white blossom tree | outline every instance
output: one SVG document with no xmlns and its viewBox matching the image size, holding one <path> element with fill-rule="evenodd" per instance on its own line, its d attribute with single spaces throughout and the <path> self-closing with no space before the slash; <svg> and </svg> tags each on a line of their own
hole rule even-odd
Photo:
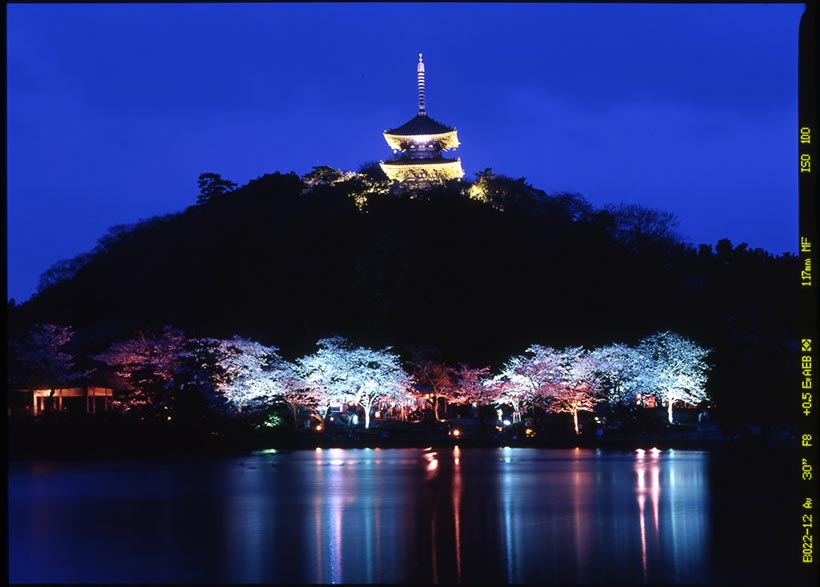
<svg viewBox="0 0 820 587">
<path fill-rule="evenodd" d="M 636 349 L 620 343 L 615 343 L 594 350 L 590 353 L 595 362 L 601 388 L 605 395 L 606 399 L 612 406 L 628 404 L 634 401 L 638 383 L 638 376 L 641 370 L 642 357 Z"/>
<path fill-rule="evenodd" d="M 296 360 L 296 373 L 309 389 L 322 395 L 324 399 L 322 405 L 327 409 L 331 403 L 346 403 L 355 402 L 364 408 L 365 416 L 365 427 L 369 428 L 371 410 L 378 401 L 390 398 L 402 400 L 413 379 L 401 367 L 398 356 L 391 352 L 389 347 L 382 350 L 375 350 L 364 347 L 355 347 L 341 336 L 319 340 L 317 344 L 319 348 L 316 353 Z"/>
<path fill-rule="evenodd" d="M 642 361 L 638 382 L 641 387 L 656 395 L 659 399 L 667 403 L 668 422 L 673 424 L 673 406 L 675 402 L 685 402 L 693 404 L 709 399 L 705 386 L 710 368 L 705 360 L 710 351 L 698 345 L 693 341 L 675 333 L 665 331 L 647 337 L 640 341 L 638 348 Z"/>
<path fill-rule="evenodd" d="M 243 416 L 258 413 L 278 401 L 294 401 L 296 392 L 294 386 L 296 378 L 293 366 L 278 355 L 276 347 L 266 346 L 251 340 L 236 336 L 228 340 L 218 340 L 214 349 L 218 369 L 215 374 L 214 383 L 215 402 L 222 412 L 232 416 Z"/>
<path fill-rule="evenodd" d="M 505 405 L 509 406 L 512 410 L 512 417 L 513 421 L 521 421 L 522 414 L 527 408 L 529 404 L 528 399 L 527 390 L 506 377 L 505 375 L 499 374 L 490 381 L 489 385 L 493 392 L 496 399 L 495 403 L 497 407 Z"/>
</svg>

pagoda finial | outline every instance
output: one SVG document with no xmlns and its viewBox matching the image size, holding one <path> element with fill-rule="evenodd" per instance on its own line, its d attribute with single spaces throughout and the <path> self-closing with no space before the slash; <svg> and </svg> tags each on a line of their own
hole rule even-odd
<svg viewBox="0 0 820 587">
<path fill-rule="evenodd" d="M 422 60 L 422 54 L 419 52 L 419 62 L 417 66 L 418 83 L 419 101 L 419 109 L 418 116 L 426 116 L 425 103 L 425 71 L 424 64 Z"/>
</svg>

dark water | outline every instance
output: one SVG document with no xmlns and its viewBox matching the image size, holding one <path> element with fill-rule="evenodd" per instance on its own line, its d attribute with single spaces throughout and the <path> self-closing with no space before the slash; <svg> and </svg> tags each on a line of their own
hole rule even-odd
<svg viewBox="0 0 820 587">
<path fill-rule="evenodd" d="M 244 456 L 81 463 L 16 462 L 9 469 L 9 569 L 11 582 L 143 582 L 386 583 L 390 582 L 585 583 L 792 583 L 800 581 L 798 496 L 789 483 L 790 457 L 740 458 L 693 451 L 664 451 L 657 455 L 575 449 L 504 449 L 379 449 L 260 453 Z"/>
</svg>

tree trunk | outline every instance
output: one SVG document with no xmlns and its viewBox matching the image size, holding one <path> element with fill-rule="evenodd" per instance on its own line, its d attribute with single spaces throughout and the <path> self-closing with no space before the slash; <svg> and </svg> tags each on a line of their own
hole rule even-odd
<svg viewBox="0 0 820 587">
<path fill-rule="evenodd" d="M 668 406 L 668 420 L 669 424 L 673 424 L 673 402 L 672 398 L 667 400 Z"/>
<path fill-rule="evenodd" d="M 578 411 L 576 410 L 572 412 L 573 415 L 574 427 L 576 435 L 580 434 L 579 428 L 578 417 Z"/>
<path fill-rule="evenodd" d="M 365 429 L 369 429 L 370 419 L 370 408 L 372 404 L 372 400 L 366 400 L 364 404 L 365 412 Z"/>
</svg>

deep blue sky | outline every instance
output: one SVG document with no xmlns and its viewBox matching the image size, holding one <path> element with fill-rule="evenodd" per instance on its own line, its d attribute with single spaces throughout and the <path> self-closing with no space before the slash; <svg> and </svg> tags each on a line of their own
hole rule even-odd
<svg viewBox="0 0 820 587">
<path fill-rule="evenodd" d="M 423 51 L 427 68 L 427 110 L 434 119 L 457 127 L 462 144 L 458 152 L 468 175 L 487 167 L 514 177 L 524 176 L 546 192 L 578 191 L 597 206 L 630 201 L 676 213 L 680 231 L 692 244 L 713 243 L 724 237 L 778 254 L 797 250 L 797 42 L 802 5 L 414 4 L 362 4 L 154 4 L 8 5 L 8 296 L 22 302 L 35 291 L 39 275 L 53 263 L 90 250 L 109 227 L 183 209 L 196 201 L 198 175 L 209 170 L 241 184 L 271 171 L 305 173 L 318 163 L 347 170 L 391 155 L 381 133 L 411 119 L 417 108 L 415 69 L 418 53 Z"/>
</svg>

